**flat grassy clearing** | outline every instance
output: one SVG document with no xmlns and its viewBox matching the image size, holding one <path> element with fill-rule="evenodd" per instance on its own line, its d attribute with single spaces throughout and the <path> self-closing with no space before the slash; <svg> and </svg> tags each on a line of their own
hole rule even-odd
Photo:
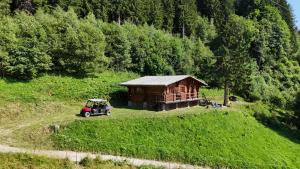
<svg viewBox="0 0 300 169">
<path fill-rule="evenodd" d="M 99 158 L 94 159 L 84 158 L 78 165 L 68 160 L 57 159 L 41 156 L 33 155 L 22 153 L 0 153 L 0 169 L 154 169 L 154 167 L 150 166 L 145 166 L 137 167 L 127 164 L 124 162 L 120 162 L 104 161 Z"/>
</svg>

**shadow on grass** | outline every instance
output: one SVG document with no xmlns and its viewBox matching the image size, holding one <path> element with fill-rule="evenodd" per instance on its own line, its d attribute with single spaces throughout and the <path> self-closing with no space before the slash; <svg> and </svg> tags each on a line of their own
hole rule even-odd
<svg viewBox="0 0 300 169">
<path fill-rule="evenodd" d="M 80 114 L 77 114 L 74 116 L 79 117 L 84 119 L 88 118 L 95 117 L 108 116 L 104 114 L 96 115 L 92 115 L 89 117 L 85 117 Z"/>
<path fill-rule="evenodd" d="M 300 144 L 300 130 L 298 129 L 297 128 L 295 122 L 295 118 L 298 118 L 293 114 L 281 111 L 279 111 L 273 108 L 270 108 L 269 111 L 270 111 L 270 115 L 260 112 L 255 112 L 254 115 L 255 119 L 267 127 L 271 129 L 280 135 L 287 138 L 295 143 Z"/>
<path fill-rule="evenodd" d="M 113 92 L 108 96 L 112 99 L 110 99 L 110 103 L 113 107 L 118 108 L 137 110 L 145 110 L 141 107 L 129 107 L 128 104 L 128 95 L 127 90 L 119 90 L 114 92 Z M 147 109 L 147 110 L 155 112 L 157 112 L 156 108 L 152 108 L 154 109 Z"/>
<path fill-rule="evenodd" d="M 25 78 L 15 77 L 7 77 L 1 78 L 0 76 L 0 79 L 4 80 L 7 83 L 19 83 L 17 82 L 27 83 L 35 79 L 42 77 L 46 75 L 63 77 L 70 77 L 75 79 L 79 79 L 80 80 L 86 78 L 98 78 L 98 76 L 96 75 L 87 75 L 73 74 L 65 72 L 53 72 L 51 73 L 47 73 L 41 74 L 36 77 L 32 78 L 28 78 L 24 77 Z"/>
</svg>

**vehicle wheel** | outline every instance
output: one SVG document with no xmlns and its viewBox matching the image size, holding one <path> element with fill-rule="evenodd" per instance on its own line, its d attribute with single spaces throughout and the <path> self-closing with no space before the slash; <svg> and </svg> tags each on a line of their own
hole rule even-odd
<svg viewBox="0 0 300 169">
<path fill-rule="evenodd" d="M 85 112 L 84 116 L 86 117 L 90 117 L 90 112 Z"/>
<path fill-rule="evenodd" d="M 111 112 L 109 111 L 105 113 L 107 114 L 105 115 L 110 116 L 111 114 Z"/>
</svg>

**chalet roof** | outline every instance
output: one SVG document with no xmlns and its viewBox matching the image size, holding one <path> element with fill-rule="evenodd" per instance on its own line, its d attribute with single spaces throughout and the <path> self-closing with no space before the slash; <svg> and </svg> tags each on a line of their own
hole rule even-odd
<svg viewBox="0 0 300 169">
<path fill-rule="evenodd" d="M 169 85 L 177 82 L 190 77 L 204 85 L 207 86 L 207 85 L 205 82 L 194 77 L 189 75 L 176 75 L 172 76 L 146 76 L 132 80 L 122 83 L 120 84 L 123 86 L 167 86 Z"/>
</svg>

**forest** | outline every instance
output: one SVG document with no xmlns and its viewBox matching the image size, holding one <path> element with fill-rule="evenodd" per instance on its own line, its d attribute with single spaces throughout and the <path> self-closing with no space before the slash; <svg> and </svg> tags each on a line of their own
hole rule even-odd
<svg viewBox="0 0 300 169">
<path fill-rule="evenodd" d="M 65 75 L 79 77 L 92 77 L 106 70 L 135 72 L 141 75 L 157 75 L 190 74 L 206 81 L 210 87 L 224 88 L 225 92 L 236 94 L 250 101 L 262 101 L 283 108 L 300 110 L 300 35 L 296 28 L 292 10 L 286 0 L 141 0 L 1 0 L 0 5 L 0 74 L 1 78 L 27 81 L 48 74 Z"/>
</svg>

